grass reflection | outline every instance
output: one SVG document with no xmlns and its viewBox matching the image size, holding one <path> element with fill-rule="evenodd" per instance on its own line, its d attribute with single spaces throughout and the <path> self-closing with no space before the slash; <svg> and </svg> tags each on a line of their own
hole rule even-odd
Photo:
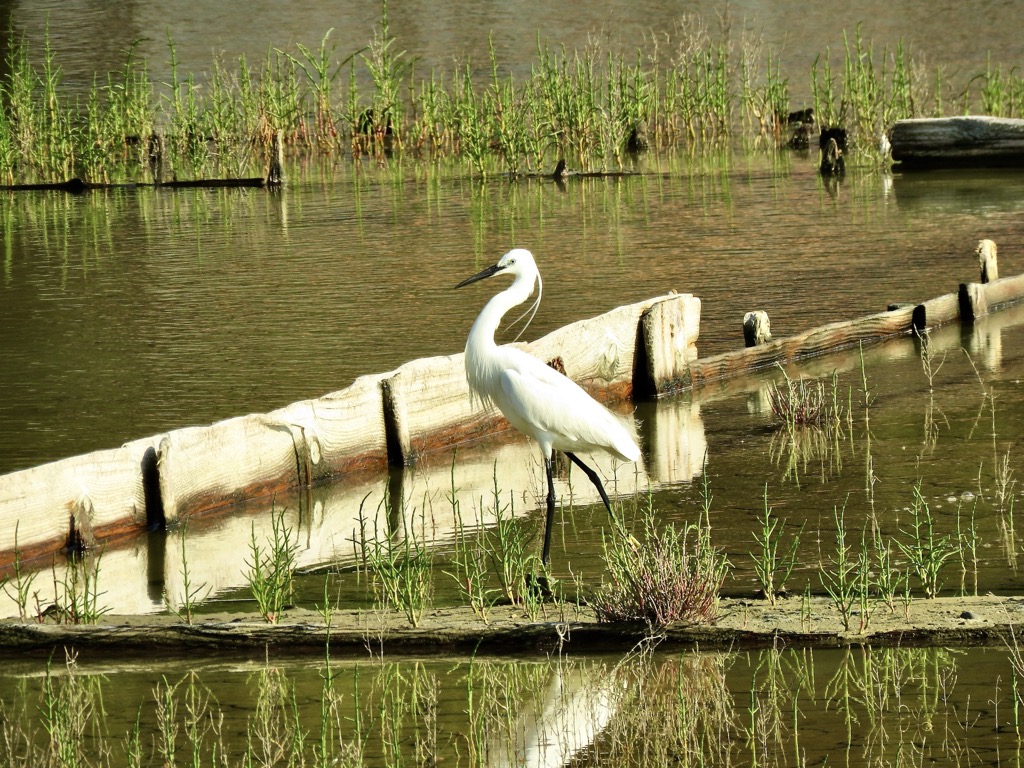
<svg viewBox="0 0 1024 768">
<path fill-rule="evenodd" d="M 542 661 L 496 659 L 379 662 L 324 659 L 317 665 L 269 659 L 259 663 L 202 666 L 184 672 L 173 664 L 105 671 L 81 664 L 72 654 L 40 676 L 0 676 L 0 766 L 208 766 L 397 766 L 412 765 L 497 766 L 585 765 L 590 766 L 695 765 L 895 765 L 993 760 L 994 755 L 1022 757 L 1013 717 L 1020 704 L 1011 681 L 1016 660 L 1010 651 L 899 648 L 824 651 L 771 649 L 750 653 L 660 653 L 645 644 L 622 657 L 552 658 Z"/>
</svg>

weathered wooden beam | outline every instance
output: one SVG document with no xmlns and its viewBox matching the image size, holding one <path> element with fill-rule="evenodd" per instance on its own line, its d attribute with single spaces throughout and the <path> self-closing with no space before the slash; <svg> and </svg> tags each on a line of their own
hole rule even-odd
<svg viewBox="0 0 1024 768">
<path fill-rule="evenodd" d="M 987 283 L 971 283 L 961 284 L 959 290 L 959 305 L 961 318 L 966 322 L 972 321 L 1002 307 L 1024 300 L 1024 275 L 1019 275 L 1014 277 L 1006 278 Z"/>
<path fill-rule="evenodd" d="M 14 560 L 16 545 L 21 558 L 27 559 L 72 547 L 92 546 L 99 540 L 119 537 L 145 528 L 147 521 L 147 504 L 143 465 L 159 437 L 134 441 L 117 448 L 69 458 L 0 476 L 0 567 L 8 565 Z"/>
<path fill-rule="evenodd" d="M 897 120 L 889 132 L 893 161 L 900 164 L 901 169 L 925 168 L 1024 165 L 1024 120 L 983 116 L 962 116 L 958 117 Z"/>
<path fill-rule="evenodd" d="M 685 376 L 659 391 L 664 394 L 682 389 L 698 388 L 708 382 L 744 374 L 778 364 L 785 364 L 863 343 L 871 343 L 910 333 L 914 308 L 908 308 L 876 314 L 854 320 L 829 324 L 795 336 L 774 340 L 764 345 L 725 353 L 695 361 L 688 366 Z"/>
</svg>

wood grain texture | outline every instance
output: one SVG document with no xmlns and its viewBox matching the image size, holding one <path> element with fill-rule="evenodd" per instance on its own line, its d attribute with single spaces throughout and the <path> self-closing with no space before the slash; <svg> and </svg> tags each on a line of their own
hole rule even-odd
<svg viewBox="0 0 1024 768">
<path fill-rule="evenodd" d="M 146 521 L 145 496 L 142 479 L 141 462 L 146 450 L 153 447 L 159 438 L 145 438 L 114 449 L 95 452 L 0 476 L 0 567 L 10 564 L 14 559 L 15 539 L 23 557 L 28 558 L 63 549 L 73 526 L 84 544 L 91 547 L 100 539 L 145 529 Z"/>
</svg>

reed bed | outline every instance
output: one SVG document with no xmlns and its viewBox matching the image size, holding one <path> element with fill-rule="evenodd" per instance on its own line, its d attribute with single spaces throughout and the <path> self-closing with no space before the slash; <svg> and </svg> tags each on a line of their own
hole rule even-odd
<svg viewBox="0 0 1024 768">
<path fill-rule="evenodd" d="M 292 52 L 272 49 L 261 62 L 215 60 L 206 78 L 180 71 L 172 38 L 167 40 L 171 64 L 170 82 L 155 82 L 134 47 L 119 70 L 97 75 L 86 93 L 65 84 L 58 56 L 50 41 L 14 40 L 0 80 L 0 184 L 59 182 L 76 177 L 92 183 L 140 183 L 220 177 L 262 177 L 274 136 L 279 134 L 290 158 L 295 159 L 454 159 L 478 174 L 550 171 L 558 158 L 584 170 L 619 170 L 630 166 L 630 155 L 649 149 L 699 152 L 729 146 L 780 147 L 792 137 L 791 116 L 812 107 L 819 125 L 847 127 L 851 147 L 873 162 L 877 160 L 879 136 L 895 119 L 975 112 L 1000 116 L 1024 115 L 1024 78 L 991 61 L 959 91 L 940 68 L 931 71 L 902 45 L 879 51 L 856 30 L 841 52 L 823 51 L 808 72 L 811 103 L 791 105 L 788 91 L 800 74 L 782 72 L 777 54 L 755 35 L 734 33 L 726 19 L 713 26 L 688 15 L 632 53 L 607 50 L 597 43 L 575 51 L 539 40 L 530 72 L 514 76 L 491 49 L 489 62 L 463 62 L 447 70 L 419 71 L 390 29 L 386 2 L 374 35 L 361 51 L 338 51 L 328 29 L 315 49 L 300 45 Z"/>
</svg>

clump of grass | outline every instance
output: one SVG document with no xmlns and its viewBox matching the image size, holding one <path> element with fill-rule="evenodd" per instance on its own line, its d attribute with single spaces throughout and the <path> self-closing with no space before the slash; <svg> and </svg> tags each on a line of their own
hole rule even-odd
<svg viewBox="0 0 1024 768">
<path fill-rule="evenodd" d="M 826 395 L 825 384 L 821 381 L 809 381 L 802 377 L 794 382 L 783 370 L 786 384 L 785 389 L 773 382 L 768 391 L 769 405 L 773 413 L 789 431 L 805 426 L 823 426 L 830 420 L 839 416 L 831 407 L 835 399 Z"/>
<path fill-rule="evenodd" d="M 432 575 L 433 558 L 425 540 L 424 521 L 422 515 L 418 531 L 414 514 L 401 513 L 403 528 L 401 532 L 382 531 L 375 517 L 372 528 L 360 509 L 359 546 L 362 566 L 372 585 L 378 602 L 385 608 L 402 611 L 412 627 L 418 626 L 432 593 L 433 584 Z"/>
<path fill-rule="evenodd" d="M 250 555 L 246 562 L 247 570 L 245 575 L 261 616 L 269 623 L 277 623 L 284 609 L 292 603 L 294 595 L 294 573 L 299 546 L 293 531 L 285 522 L 283 508 L 279 512 L 272 507 L 271 514 L 272 531 L 270 539 L 265 546 L 257 540 L 254 523 L 251 529 L 250 546 Z"/>
<path fill-rule="evenodd" d="M 653 627 L 662 627 L 677 621 L 712 623 L 717 619 L 719 592 L 728 570 L 728 562 L 724 554 L 712 545 L 710 519 L 706 512 L 711 498 L 705 494 L 705 510 L 699 522 L 678 528 L 672 523 L 658 531 L 652 495 L 648 495 L 641 513 L 642 534 L 639 541 L 617 529 L 602 543 L 609 577 L 599 588 L 591 602 L 598 620 L 605 623 L 642 621 Z"/>
<path fill-rule="evenodd" d="M 152 170 L 150 144 L 168 149 L 158 164 L 180 179 L 263 174 L 274 134 L 280 133 L 292 156 L 332 157 L 346 150 L 354 160 L 371 153 L 382 165 L 403 154 L 426 158 L 444 156 L 468 162 L 477 173 L 549 169 L 559 158 L 585 171 L 625 168 L 631 154 L 649 148 L 719 149 L 737 140 L 781 144 L 794 73 L 782 73 L 779 57 L 747 32 L 736 46 L 725 17 L 714 31 L 699 16 L 687 15 L 665 34 L 653 35 L 635 52 L 608 51 L 598 41 L 572 52 L 555 43 L 538 42 L 535 61 L 526 76 L 503 76 L 491 45 L 490 67 L 462 61 L 448 71 L 417 72 L 415 52 L 404 51 L 390 28 L 387 2 L 382 2 L 379 22 L 367 44 L 354 51 L 336 51 L 328 30 L 314 49 L 299 44 L 295 53 L 272 49 L 261 63 L 214 61 L 208 77 L 180 71 L 174 40 L 167 39 L 171 68 L 169 83 L 156 85 L 133 45 L 122 67 L 98 78 L 86 92 L 75 92 L 64 82 L 58 56 L 45 39 L 40 54 L 30 55 L 28 39 L 12 40 L 0 81 L 0 179 L 6 183 L 65 180 L 77 176 L 91 182 L 160 180 L 161 172 Z M 898 118 L 975 112 L 1012 117 L 1024 112 L 1024 78 L 987 60 L 985 70 L 943 103 L 953 84 L 944 82 L 941 68 L 932 78 L 900 42 L 893 50 L 876 51 L 858 30 L 852 39 L 844 34 L 843 63 L 833 68 L 828 50 L 816 59 L 810 73 L 815 115 L 822 125 L 848 128 L 851 148 L 876 156 L 880 131 Z"/>
</svg>

